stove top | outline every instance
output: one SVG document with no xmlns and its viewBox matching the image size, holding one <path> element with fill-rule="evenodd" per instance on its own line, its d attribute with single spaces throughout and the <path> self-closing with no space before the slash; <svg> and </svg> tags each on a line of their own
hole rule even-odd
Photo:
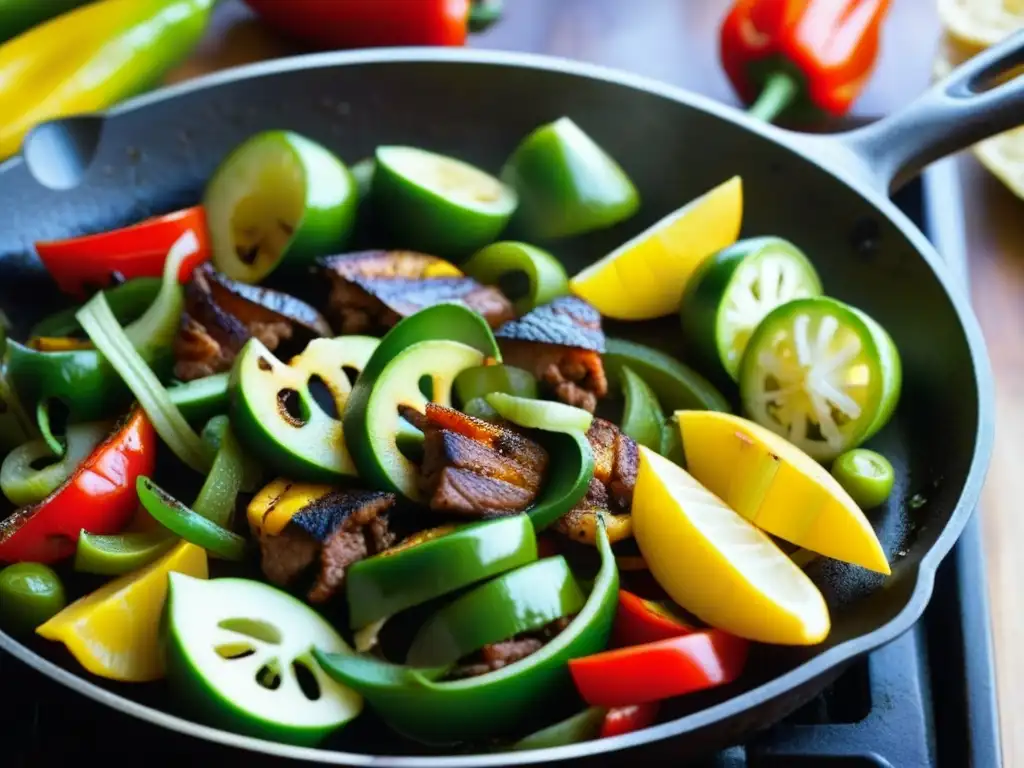
<svg viewBox="0 0 1024 768">
<path fill-rule="evenodd" d="M 937 575 L 934 597 L 924 618 L 904 636 L 851 666 L 826 692 L 783 722 L 745 745 L 730 748 L 691 768 L 991 768 L 1001 766 L 985 576 L 979 522 L 976 514 Z M 281 768 L 300 764 L 253 755 L 240 756 L 227 749 L 156 729 L 66 690 L 0 653 L 0 730 L 4 745 L 0 765 L 11 768 L 44 768 L 64 766 L 88 756 L 101 759 L 105 765 L 163 766 L 232 764 L 244 759 L 248 768 Z M 966 279 L 966 265 L 955 161 L 944 161 L 897 194 L 896 201 Z"/>
</svg>

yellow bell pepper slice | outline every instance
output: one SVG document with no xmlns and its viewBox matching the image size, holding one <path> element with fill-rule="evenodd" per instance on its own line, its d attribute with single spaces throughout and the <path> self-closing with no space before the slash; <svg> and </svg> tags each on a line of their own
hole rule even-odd
<svg viewBox="0 0 1024 768">
<path fill-rule="evenodd" d="M 121 577 L 71 604 L 35 631 L 44 638 L 63 643 L 82 666 L 94 675 L 125 682 L 147 682 L 163 678 L 164 666 L 159 640 L 160 623 L 168 588 L 168 574 L 173 571 L 204 579 L 209 576 L 206 551 L 183 540 L 161 558 L 139 570 Z"/>
<path fill-rule="evenodd" d="M 820 464 L 784 438 L 749 420 L 730 414 L 707 411 L 677 411 L 687 467 L 692 476 L 742 516 L 761 529 L 808 550 L 888 575 L 890 567 L 883 549 L 869 521 L 853 499 Z"/>
</svg>

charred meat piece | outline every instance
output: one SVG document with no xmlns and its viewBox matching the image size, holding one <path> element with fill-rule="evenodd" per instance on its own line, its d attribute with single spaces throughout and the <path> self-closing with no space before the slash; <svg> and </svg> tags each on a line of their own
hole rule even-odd
<svg viewBox="0 0 1024 768">
<path fill-rule="evenodd" d="M 321 262 L 331 285 L 328 310 L 331 320 L 340 333 L 347 334 L 385 331 L 400 319 L 426 307 L 445 302 L 459 302 L 482 315 L 494 329 L 514 317 L 511 303 L 498 288 L 485 286 L 463 275 L 447 261 L 436 257 L 409 251 L 368 251 L 329 257 Z"/>
<path fill-rule="evenodd" d="M 185 309 L 174 345 L 176 378 L 187 381 L 229 370 L 237 353 L 251 337 L 258 338 L 272 352 L 286 342 L 293 341 L 300 347 L 313 338 L 330 334 L 330 329 L 323 317 L 311 306 L 286 294 L 264 288 L 238 283 L 217 272 L 208 263 L 196 268 L 186 289 Z"/>
<path fill-rule="evenodd" d="M 448 674 L 448 679 L 461 679 L 478 676 L 497 670 L 528 657 L 542 648 L 568 626 L 572 617 L 563 617 L 534 632 L 528 633 L 500 642 L 486 645 L 477 652 L 466 658 Z"/>
<path fill-rule="evenodd" d="M 508 428 L 480 420 L 449 408 L 428 403 L 424 418 L 411 417 L 421 424 L 425 436 L 423 461 L 421 465 L 421 488 L 433 510 L 477 517 L 493 517 L 521 512 L 533 503 L 541 484 L 548 461 L 547 452 L 535 442 Z"/>
<path fill-rule="evenodd" d="M 394 494 L 374 491 L 347 491 L 331 490 L 318 496 L 312 496 L 309 503 L 294 514 L 278 533 L 262 529 L 259 534 L 262 569 L 268 580 L 279 586 L 290 586 L 311 567 L 316 566 L 316 577 L 306 596 L 311 603 L 322 603 L 328 600 L 343 586 L 346 568 L 354 562 L 381 551 L 395 542 L 388 528 L 386 512 L 396 501 Z"/>
<path fill-rule="evenodd" d="M 632 535 L 631 507 L 638 466 L 638 451 L 636 443 L 610 422 L 595 417 L 587 434 L 595 459 L 595 471 L 586 495 L 578 504 L 555 523 L 554 528 L 572 539 L 590 544 L 596 544 L 598 519 L 603 517 L 610 543 L 615 543 Z"/>
<path fill-rule="evenodd" d="M 594 412 L 598 399 L 607 395 L 608 387 L 601 357 L 606 345 L 600 315 L 592 306 L 575 297 L 560 297 L 545 305 L 538 307 L 520 318 L 506 323 L 495 332 L 505 363 L 529 370 L 563 402 Z"/>
</svg>

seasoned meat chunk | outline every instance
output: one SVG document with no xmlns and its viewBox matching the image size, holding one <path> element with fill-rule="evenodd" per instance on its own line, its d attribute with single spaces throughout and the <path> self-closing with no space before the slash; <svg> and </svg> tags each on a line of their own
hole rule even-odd
<svg viewBox="0 0 1024 768">
<path fill-rule="evenodd" d="M 429 403 L 423 418 L 414 417 L 422 426 L 425 438 L 420 480 L 421 487 L 433 510 L 479 517 L 504 515 L 523 511 L 533 502 L 541 485 L 548 460 L 547 452 L 535 442 L 508 428 L 480 420 L 454 410 Z"/>
<path fill-rule="evenodd" d="M 568 616 L 556 620 L 537 631 L 525 634 L 496 643 L 486 645 L 478 651 L 465 659 L 449 673 L 448 679 L 462 679 L 487 674 L 524 659 L 541 649 L 568 626 L 573 618 Z"/>
<path fill-rule="evenodd" d="M 587 434 L 595 459 L 595 471 L 586 495 L 576 506 L 557 521 L 554 526 L 556 530 L 576 540 L 592 544 L 596 543 L 598 519 L 603 518 L 610 543 L 614 543 L 632 535 L 632 523 L 630 513 L 637 472 L 638 452 L 636 443 L 610 422 L 595 417 Z"/>
<path fill-rule="evenodd" d="M 262 569 L 268 580 L 280 586 L 290 586 L 309 568 L 318 565 L 314 583 L 306 595 L 311 603 L 324 603 L 343 586 L 346 568 L 353 563 L 390 546 L 395 539 L 388 529 L 386 511 L 394 505 L 396 498 L 393 494 L 375 491 L 332 491 L 318 497 L 291 517 L 282 530 L 276 533 L 260 530 L 259 536 Z"/>
<path fill-rule="evenodd" d="M 482 315 L 494 329 L 514 316 L 511 303 L 498 288 L 483 285 L 465 276 L 449 263 L 437 257 L 406 251 L 368 251 L 329 257 L 322 261 L 324 272 L 330 282 L 329 315 L 338 331 L 345 334 L 386 331 L 400 319 L 428 306 L 444 302 L 459 302 Z"/>
<path fill-rule="evenodd" d="M 608 385 L 600 354 L 606 346 L 599 313 L 587 303 L 575 297 L 561 297 L 501 326 L 496 333 L 505 363 L 529 370 L 563 402 L 594 412 L 598 399 L 607 395 Z"/>
<path fill-rule="evenodd" d="M 185 309 L 174 344 L 175 374 L 178 379 L 187 381 L 229 370 L 237 354 L 250 338 L 258 338 L 271 352 L 294 338 L 296 342 L 304 343 L 315 337 L 329 335 L 330 329 L 325 320 L 309 304 L 279 292 L 238 283 L 214 271 L 208 263 L 196 268 L 185 292 Z"/>
</svg>

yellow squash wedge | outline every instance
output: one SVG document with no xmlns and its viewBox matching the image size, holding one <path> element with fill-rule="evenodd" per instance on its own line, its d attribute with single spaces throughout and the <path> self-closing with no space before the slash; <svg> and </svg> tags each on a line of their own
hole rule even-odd
<svg viewBox="0 0 1024 768">
<path fill-rule="evenodd" d="M 182 541 L 159 559 L 145 567 L 116 579 L 68 606 L 36 630 L 41 637 L 63 643 L 82 666 L 94 675 L 125 682 L 145 682 L 160 679 L 165 672 L 159 640 L 159 629 L 168 587 L 169 572 L 179 572 L 198 578 L 208 578 L 206 550 Z"/>
<path fill-rule="evenodd" d="M 888 575 L 891 567 L 870 523 L 852 498 L 822 466 L 784 438 L 751 421 L 734 415 L 707 411 L 676 411 L 688 470 L 701 483 L 742 516 L 763 530 L 808 550 Z"/>
<path fill-rule="evenodd" d="M 733 511 L 683 469 L 641 445 L 632 511 L 634 537 L 652 575 L 675 602 L 708 624 L 738 636 L 761 642 L 790 645 L 808 645 L 822 642 L 830 631 L 830 616 L 823 596 L 808 576 L 781 551 L 771 538 Z"/>
<path fill-rule="evenodd" d="M 623 320 L 645 320 L 672 314 L 678 311 L 686 284 L 695 271 L 707 258 L 736 241 L 741 228 L 743 204 L 742 180 L 736 176 L 662 219 L 599 261 L 583 270 L 570 280 L 570 290 L 598 309 L 603 316 Z"/>
</svg>

